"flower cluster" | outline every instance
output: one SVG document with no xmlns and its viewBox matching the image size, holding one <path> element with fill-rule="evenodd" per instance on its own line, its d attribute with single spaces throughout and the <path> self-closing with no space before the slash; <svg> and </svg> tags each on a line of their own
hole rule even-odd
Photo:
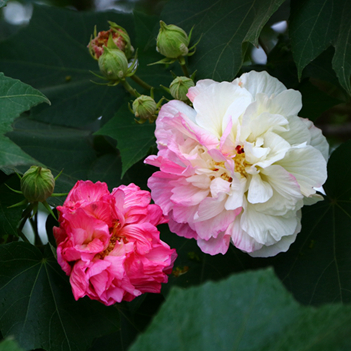
<svg viewBox="0 0 351 351">
<path fill-rule="evenodd" d="M 302 106 L 300 92 L 286 88 L 282 83 L 265 72 L 250 71 L 231 82 L 219 83 L 209 79 L 200 81 L 186 94 L 193 104 L 193 108 L 180 101 L 172 101 L 163 106 L 156 122 L 156 134 L 159 153 L 155 156 L 149 156 L 145 163 L 159 167 L 160 171 L 154 173 L 148 183 L 154 200 L 169 218 L 170 229 L 181 236 L 196 239 L 200 248 L 208 254 L 226 253 L 230 240 L 238 248 L 255 256 L 272 256 L 287 250 L 300 230 L 301 206 L 315 202 L 322 198 L 316 191 L 326 180 L 326 161 L 328 154 L 328 145 L 323 135 L 310 121 L 297 116 Z"/>
<path fill-rule="evenodd" d="M 142 190 L 133 184 L 116 188 L 110 193 L 105 183 L 98 182 L 94 184 L 90 181 L 78 181 L 68 195 L 64 205 L 58 207 L 60 227 L 54 227 L 54 235 L 58 244 L 57 251 L 57 259 L 62 268 L 70 278 L 73 294 L 76 300 L 86 295 L 105 304 L 110 305 L 123 300 L 130 301 L 141 294 L 147 292 L 160 293 L 161 283 L 167 282 L 168 278 L 167 274 L 171 273 L 176 252 L 160 239 L 156 225 L 167 222 L 159 206 L 150 204 L 150 193 Z"/>
</svg>

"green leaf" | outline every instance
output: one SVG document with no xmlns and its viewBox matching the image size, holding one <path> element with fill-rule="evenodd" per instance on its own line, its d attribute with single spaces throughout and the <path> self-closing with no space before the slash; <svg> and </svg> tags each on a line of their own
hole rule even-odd
<svg viewBox="0 0 351 351">
<path fill-rule="evenodd" d="M 226 80 L 232 80 L 236 75 L 242 65 L 243 55 L 242 49 L 243 43 L 248 42 L 257 45 L 259 35 L 264 25 L 272 15 L 284 1 L 282 0 L 266 0 L 258 1 L 252 0 L 246 1 L 234 0 L 219 0 L 214 2 L 210 0 L 196 0 L 191 2 L 184 0 L 174 0 L 167 3 L 162 13 L 161 18 L 168 24 L 176 24 L 188 32 L 195 25 L 190 46 L 198 40 L 202 34 L 201 40 L 197 47 L 195 55 L 189 58 L 189 62 L 191 70 L 197 70 L 197 78 L 211 78 L 219 81 Z"/>
<path fill-rule="evenodd" d="M 299 87 L 299 91 L 301 92 L 302 96 L 302 105 L 303 105 L 302 109 L 299 113 L 299 116 L 310 119 L 311 121 L 315 121 L 321 114 L 329 109 L 334 106 L 341 103 L 341 101 L 331 97 L 307 81 Z"/>
<path fill-rule="evenodd" d="M 155 125 L 154 123 L 145 122 L 144 124 L 137 124 L 128 108 L 127 103 L 124 103 L 113 118 L 100 129 L 96 134 L 105 135 L 113 138 L 118 141 L 118 148 L 121 154 L 122 162 L 122 173 L 121 177 L 123 177 L 126 171 L 134 164 L 143 158 L 148 153 L 150 149 L 155 143 L 155 139 L 154 135 Z"/>
<path fill-rule="evenodd" d="M 332 63 L 341 85 L 351 96 L 351 87 L 350 83 L 351 67 L 350 61 L 351 57 L 351 38 L 350 34 L 351 20 L 351 5 L 349 1 L 345 0 L 307 0 L 305 1 L 292 1 L 290 21 L 290 33 L 293 56 L 298 70 L 298 76 L 301 77 L 303 69 L 312 61 L 331 45 L 335 46 L 335 54 Z"/>
<path fill-rule="evenodd" d="M 0 351 L 25 351 L 21 348 L 20 348 L 16 341 L 10 338 L 7 339 L 0 342 Z"/>
<path fill-rule="evenodd" d="M 60 193 L 68 192 L 79 179 L 87 179 L 92 163 L 96 161 L 96 156 L 94 151 L 90 142 L 90 132 L 67 127 L 53 126 L 24 117 L 16 119 L 13 125 L 13 132 L 8 134 L 12 141 L 19 145 L 24 151 L 36 159 L 40 160 L 46 167 L 50 169 L 55 177 L 63 168 L 63 172 L 56 182 L 55 192 Z M 51 198 L 50 204 L 61 204 L 64 198 Z M 26 169 L 20 168 L 23 173 Z"/>
<path fill-rule="evenodd" d="M 16 190 L 20 190 L 20 181 L 16 174 L 11 176 L 12 177 L 8 177 L 4 183 L 0 185 L 0 237 L 7 235 L 13 235 L 17 236 L 17 225 L 21 218 L 22 212 L 25 206 L 25 205 L 20 206 L 11 208 L 7 208 L 24 200 L 24 196 L 19 194 L 15 193 L 8 188 L 5 184 Z"/>
<path fill-rule="evenodd" d="M 3 336 L 13 335 L 21 346 L 27 350 L 39 348 L 52 351 L 61 350 L 87 350 L 94 338 L 107 334 L 118 328 L 119 315 L 116 309 L 107 307 L 98 302 L 84 298 L 76 302 L 73 297 L 67 277 L 51 254 L 50 248 L 46 245 L 44 254 L 37 248 L 29 244 L 19 242 L 0 246 L 0 326 Z"/>
<path fill-rule="evenodd" d="M 131 346 L 130 351 L 177 350 L 229 350 L 262 351 L 282 350 L 291 351 L 306 350 L 313 351 L 346 350 L 351 344 L 351 306 L 329 305 L 317 309 L 309 307 L 300 306 L 285 289 L 270 269 L 234 275 L 223 281 L 215 283 L 209 282 L 199 287 L 195 287 L 184 290 L 177 288 L 173 289 L 168 298 L 146 331 L 138 337 L 137 341 Z"/>
<path fill-rule="evenodd" d="M 36 161 L 24 152 L 15 144 L 8 139 L 4 134 L 12 130 L 11 125 L 15 118 L 32 107 L 44 102 L 50 104 L 49 100 L 39 91 L 26 84 L 14 79 L 6 77 L 0 72 L 0 168 L 4 170 L 14 169 L 20 165 L 29 165 Z"/>
<path fill-rule="evenodd" d="M 338 39 L 335 44 L 335 55 L 332 62 L 333 67 L 343 88 L 351 95 L 350 74 L 351 76 L 351 5 L 350 1 L 346 1 L 345 5 L 342 8 L 342 16 L 340 26 Z"/>
<path fill-rule="evenodd" d="M 10 0 L 0 0 L 0 8 L 1 8 L 7 5 L 7 2 Z"/>
<path fill-rule="evenodd" d="M 292 244 L 288 251 L 273 258 L 255 261 L 259 265 L 274 265 L 276 272 L 286 286 L 294 295 L 297 300 L 305 304 L 319 305 L 323 303 L 341 302 L 346 303 L 351 303 L 351 258 L 350 254 L 351 240 L 350 230 L 351 224 L 351 188 L 349 180 L 351 176 L 351 167 L 349 161 L 351 157 L 351 142 L 347 142 L 334 151 L 328 163 L 328 179 L 324 187 L 327 194 L 325 200 L 312 206 L 304 206 L 302 216 L 302 231 L 298 234 L 296 242 Z"/>
<path fill-rule="evenodd" d="M 335 39 L 337 35 L 339 27 L 339 20 L 340 8 L 337 4 L 341 1 L 329 0 L 308 0 L 304 1 L 292 1 L 290 23 L 290 33 L 293 56 L 298 69 L 298 75 L 300 79 L 304 67 L 322 53 Z"/>
<path fill-rule="evenodd" d="M 129 14 L 113 12 L 98 13 L 80 12 L 36 5 L 29 25 L 16 33 L 15 35 L 0 43 L 0 64 L 5 74 L 22 80 L 42 91 L 52 102 L 50 109 L 43 106 L 33 111 L 32 118 L 51 124 L 82 127 L 88 123 L 95 122 L 101 115 L 106 122 L 114 113 L 124 98 L 125 92 L 121 86 L 114 87 L 100 86 L 90 82 L 97 80 L 91 72 L 99 73 L 97 61 L 90 57 L 87 46 L 96 24 L 98 30 L 108 30 L 108 20 L 115 22 L 127 29 L 132 39 L 134 38 L 132 16 Z"/>
</svg>

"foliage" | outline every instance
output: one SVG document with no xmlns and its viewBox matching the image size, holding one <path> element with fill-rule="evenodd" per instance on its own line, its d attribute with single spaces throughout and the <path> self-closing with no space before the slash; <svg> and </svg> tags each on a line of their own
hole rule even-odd
<svg viewBox="0 0 351 351">
<path fill-rule="evenodd" d="M 4 339 L 12 335 L 22 349 L 67 350 L 133 350 L 210 349 L 281 350 L 344 350 L 350 348 L 351 257 L 349 252 L 351 245 L 350 165 L 351 145 L 347 131 L 350 113 L 351 38 L 351 3 L 346 0 L 313 0 L 285 2 L 281 0 L 246 1 L 232 0 L 170 0 L 158 16 L 136 11 L 132 14 L 113 11 L 103 12 L 81 12 L 35 4 L 31 23 L 0 43 L 0 109 L 0 334 Z M 47 218 L 46 227 L 50 243 L 36 246 L 19 240 L 19 224 L 25 206 L 8 207 L 23 200 L 23 196 L 12 192 L 7 186 L 19 191 L 19 180 L 15 172 L 22 174 L 33 164 L 49 167 L 55 177 L 63 170 L 56 182 L 55 193 L 66 193 L 79 180 L 106 181 L 110 189 L 132 182 L 147 190 L 147 180 L 156 169 L 143 164 L 143 159 L 156 151 L 153 123 L 138 124 L 128 108 L 133 99 L 121 85 L 112 86 L 100 85 L 98 65 L 90 56 L 87 46 L 96 24 L 98 31 L 108 29 L 108 21 L 116 22 L 128 31 L 133 46 L 138 49 L 138 76 L 154 88 L 155 101 L 173 98 L 159 85 L 168 86 L 174 78 L 171 73 L 184 75 L 178 61 L 168 65 L 147 65 L 163 59 L 155 49 L 160 20 L 179 26 L 188 33 L 194 25 L 190 45 L 199 41 L 194 55 L 184 59 L 191 74 L 195 72 L 195 79 L 233 80 L 238 74 L 252 70 L 265 70 L 282 81 L 287 87 L 300 90 L 303 100 L 301 115 L 314 121 L 327 132 L 336 128 L 339 132 L 328 135 L 334 151 L 329 159 L 325 201 L 303 208 L 301 231 L 288 251 L 268 259 L 252 258 L 231 245 L 227 254 L 212 256 L 202 253 L 195 241 L 176 236 L 165 224 L 160 227 L 161 239 L 177 250 L 178 256 L 172 274 L 159 295 L 149 294 L 109 307 L 85 298 L 74 302 L 68 279 L 56 262 L 52 227 L 59 225 L 51 215 Z M 251 49 L 259 44 L 268 52 L 266 65 L 258 65 L 251 59 Z M 274 23 L 287 20 L 289 24 L 288 31 L 278 35 L 269 28 Z M 150 91 L 128 78 L 129 84 L 141 94 L 149 95 Z M 47 200 L 52 207 L 63 204 L 64 197 L 52 197 Z M 10 344 L 13 350 L 19 349 L 11 339 L 0 342 L 0 350 Z M 258 270 L 271 265 L 274 270 Z M 0 0 L 0 8 L 8 2 Z"/>
</svg>

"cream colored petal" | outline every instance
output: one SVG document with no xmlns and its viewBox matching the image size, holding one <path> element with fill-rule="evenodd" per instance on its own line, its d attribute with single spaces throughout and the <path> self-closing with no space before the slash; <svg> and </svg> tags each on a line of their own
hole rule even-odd
<svg viewBox="0 0 351 351">
<path fill-rule="evenodd" d="M 260 203 L 264 203 L 268 201 L 272 196 L 273 194 L 273 190 L 269 183 L 265 181 L 263 181 L 259 173 L 255 175 L 253 175 L 249 186 L 247 200 L 252 204 Z"/>
<path fill-rule="evenodd" d="M 232 82 L 235 84 L 237 84 L 243 88 L 247 89 L 254 97 L 258 93 L 263 93 L 269 96 L 273 95 L 277 95 L 287 88 L 277 79 L 269 75 L 267 72 L 263 71 L 261 72 L 252 71 L 243 74 Z"/>
<path fill-rule="evenodd" d="M 304 146 L 306 147 L 296 148 L 292 148 L 286 153 L 285 157 L 276 163 L 281 166 L 295 177 L 300 186 L 301 192 L 304 196 L 309 196 L 316 193 L 314 187 L 319 187 L 323 185 L 327 177 L 327 173 L 326 162 L 320 151 L 309 145 Z"/>
<path fill-rule="evenodd" d="M 329 154 L 329 145 L 326 139 L 323 135 L 321 130 L 319 128 L 315 127 L 313 123 L 309 120 L 305 118 L 300 118 L 300 119 L 307 127 L 309 131 L 311 136 L 310 145 L 314 147 L 320 151 L 325 159 L 326 160 L 328 160 Z"/>
</svg>

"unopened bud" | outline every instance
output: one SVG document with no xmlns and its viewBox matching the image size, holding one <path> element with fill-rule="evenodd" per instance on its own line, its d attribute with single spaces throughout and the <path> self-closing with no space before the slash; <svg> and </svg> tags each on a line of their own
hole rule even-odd
<svg viewBox="0 0 351 351">
<path fill-rule="evenodd" d="M 106 31 L 100 31 L 96 36 L 96 30 L 94 34 L 95 37 L 89 42 L 88 47 L 91 54 L 97 61 L 104 51 L 103 46 L 111 48 L 117 48 L 124 52 L 128 60 L 133 55 L 134 49 L 131 44 L 130 38 L 126 30 L 113 22 L 109 22 L 110 26 L 110 29 Z M 110 36 L 115 47 L 108 46 Z"/>
<path fill-rule="evenodd" d="M 32 203 L 37 202 L 44 202 L 47 198 L 51 196 L 54 190 L 55 184 L 55 180 L 50 170 L 48 169 L 36 166 L 31 166 L 30 169 L 25 172 L 21 180 L 21 190 L 24 196 L 28 201 Z"/>
<path fill-rule="evenodd" d="M 98 61 L 99 67 L 101 72 L 106 78 L 110 80 L 117 81 L 122 79 L 127 76 L 128 70 L 128 63 L 127 59 L 125 55 L 122 50 L 116 49 L 110 49 L 104 46 L 104 52 L 100 57 Z"/>
<path fill-rule="evenodd" d="M 188 92 L 189 88 L 194 86 L 194 84 L 193 80 L 187 77 L 183 76 L 179 77 L 178 77 L 173 80 L 169 87 L 170 88 L 170 92 L 173 97 L 178 100 L 185 101 L 189 100 L 188 99 L 186 95 Z"/>
<path fill-rule="evenodd" d="M 160 28 L 159 33 L 157 37 L 157 49 L 160 53 L 168 58 L 177 58 L 181 56 L 186 56 L 188 53 L 189 38 L 185 31 L 179 27 L 174 25 L 167 25 L 162 21 L 160 21 Z"/>
<path fill-rule="evenodd" d="M 154 117 L 157 109 L 157 105 L 153 98 L 149 97 L 151 96 L 142 95 L 135 100 L 134 101 L 132 107 L 135 117 L 142 119 L 140 120 L 153 119 Z"/>
</svg>

